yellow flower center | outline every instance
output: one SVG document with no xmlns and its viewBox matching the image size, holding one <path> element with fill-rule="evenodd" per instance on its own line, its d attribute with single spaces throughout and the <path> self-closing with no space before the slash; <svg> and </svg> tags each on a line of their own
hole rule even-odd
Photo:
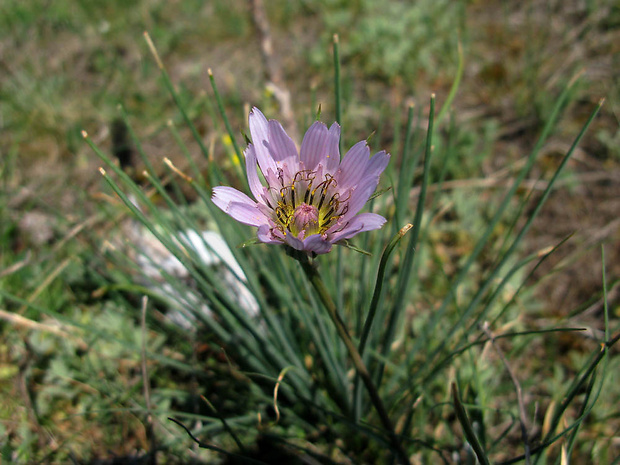
<svg viewBox="0 0 620 465">
<path fill-rule="evenodd" d="M 330 174 L 326 174 L 321 182 L 316 183 L 316 171 L 305 170 L 296 173 L 291 184 L 282 186 L 277 194 L 274 191 L 273 196 L 276 203 L 274 220 L 283 234 L 292 233 L 296 238 L 304 230 L 303 238 L 315 234 L 324 234 L 349 209 L 345 202 L 349 199 L 340 200 L 340 195 L 336 190 L 336 181 Z"/>
</svg>

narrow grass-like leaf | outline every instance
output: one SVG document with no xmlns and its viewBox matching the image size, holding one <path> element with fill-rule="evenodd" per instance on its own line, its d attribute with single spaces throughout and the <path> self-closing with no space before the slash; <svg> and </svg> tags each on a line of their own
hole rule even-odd
<svg viewBox="0 0 620 465">
<path fill-rule="evenodd" d="M 456 415 L 463 429 L 463 431 L 467 440 L 471 446 L 480 464 L 485 465 L 489 465 L 489 461 L 484 450 L 481 445 L 473 428 L 461 401 L 458 389 L 455 383 L 452 383 L 451 387 L 454 406 Z"/>
<path fill-rule="evenodd" d="M 577 416 L 580 421 L 577 425 L 572 431 L 567 441 L 567 456 L 570 457 L 578 435 L 580 427 L 589 412 L 588 407 L 593 405 L 594 401 L 591 405 L 589 404 L 591 395 L 596 381 L 596 371 L 591 377 L 587 387 L 586 387 L 583 400 L 582 405 Z"/>
<path fill-rule="evenodd" d="M 603 288 L 603 296 L 604 318 L 604 323 L 605 339 L 606 341 L 610 339 L 609 312 L 607 290 L 606 266 L 605 257 L 605 252 L 604 247 L 605 246 L 601 245 L 602 274 Z"/>
<path fill-rule="evenodd" d="M 577 389 L 582 387 L 591 372 L 591 375 L 589 383 L 585 393 L 585 397 L 577 419 L 574 423 L 575 426 L 568 440 L 569 457 L 575 442 L 580 425 L 590 412 L 594 406 L 602 390 L 609 360 L 608 355 L 609 348 L 618 340 L 620 334 L 615 336 L 614 340 L 610 340 L 610 334 L 608 310 L 606 276 L 605 256 L 603 246 L 601 247 L 602 261 L 602 267 L 604 318 L 604 329 L 605 339 L 601 345 L 601 349 L 586 370 L 586 372 L 579 378 L 575 378 L 576 383 L 573 383 L 568 392 L 556 410 L 550 424 L 551 426 L 545 440 L 549 440 L 549 436 L 553 434 L 561 418 L 561 416 L 572 400 L 578 393 Z M 601 360 L 605 361 L 599 386 L 592 402 L 588 405 L 595 382 L 596 374 L 595 368 Z M 538 455 L 535 462 L 536 464 L 542 455 Z"/>
<path fill-rule="evenodd" d="M 245 176 L 245 165 L 244 158 L 236 140 L 236 135 L 233 131 L 232 126 L 225 110 L 221 95 L 217 87 L 214 76 L 210 68 L 208 72 L 210 83 L 215 96 L 218 109 L 223 120 L 235 152 L 237 158 L 234 162 L 235 166 L 237 166 L 240 180 L 245 180 L 247 188 L 247 180 Z"/>
<path fill-rule="evenodd" d="M 333 41 L 334 78 L 335 119 L 338 124 L 342 126 L 342 113 L 341 70 L 341 66 L 339 48 L 339 38 L 338 34 L 333 34 Z M 336 252 L 336 294 L 335 301 L 337 309 L 342 309 L 344 300 L 344 284 L 343 261 L 343 250 L 339 247 Z M 343 156 L 343 137 L 340 137 L 339 146 L 341 157 Z"/>
<path fill-rule="evenodd" d="M 214 451 L 226 456 L 231 457 L 237 458 L 241 460 L 245 463 L 263 465 L 268 465 L 267 463 L 262 461 L 253 459 L 244 455 L 236 454 L 216 446 L 202 442 L 195 437 L 189 429 L 189 428 L 179 421 L 171 417 L 167 418 L 173 422 L 180 426 L 185 430 L 188 435 L 198 446 L 198 447 Z"/>
<path fill-rule="evenodd" d="M 339 48 L 339 38 L 338 34 L 334 34 L 333 39 L 333 51 L 334 71 L 335 113 L 335 119 L 338 124 L 342 125 L 341 89 L 341 66 Z M 342 150 L 342 141 L 340 144 Z"/>
<path fill-rule="evenodd" d="M 387 411 L 369 372 L 349 334 L 345 324 L 340 317 L 336 306 L 330 296 L 320 275 L 317 270 L 316 265 L 310 262 L 308 257 L 305 253 L 294 251 L 295 257 L 299 262 L 303 269 L 308 279 L 317 293 L 329 315 L 341 341 L 345 344 L 350 357 L 369 394 L 374 407 L 379 416 L 384 429 L 390 439 L 390 443 L 394 454 L 403 465 L 408 464 L 409 460 L 400 440 L 396 434 L 394 428 Z"/>
<path fill-rule="evenodd" d="M 451 343 L 453 347 L 464 344 L 464 342 L 486 315 L 490 309 L 493 302 L 499 295 L 503 287 L 503 283 L 508 282 L 513 275 L 533 260 L 539 257 L 537 252 L 523 259 L 512 267 L 505 276 L 494 292 L 488 299 L 485 305 L 474 320 L 468 323 L 468 329 L 466 329 L 458 340 Z M 500 317 L 514 302 L 521 291 L 539 266 L 559 248 L 570 236 L 564 239 L 552 249 L 543 255 L 539 260 L 536 265 L 522 281 L 520 285 L 512 295 L 510 300 L 504 306 L 498 315 L 492 320 L 494 324 Z M 452 352 L 443 359 L 432 365 L 429 373 L 424 376 L 422 383 L 427 383 L 444 368 L 453 355 L 462 353 L 460 349 L 452 349 Z M 488 280 L 484 282 L 489 285 L 492 282 Z M 461 315 L 466 314 L 465 310 Z M 463 347 L 470 347 L 468 344 Z M 483 337 L 481 333 L 480 338 Z"/>
<path fill-rule="evenodd" d="M 214 406 L 205 396 L 201 396 L 202 400 L 207 404 L 213 413 L 220 421 L 225 430 L 228 432 L 235 442 L 242 453 L 245 453 L 245 448 L 243 444 L 227 422 L 225 418 L 220 414 Z"/>
<path fill-rule="evenodd" d="M 409 205 L 409 192 L 411 188 L 411 184 L 412 180 L 407 176 L 410 172 L 409 163 L 407 162 L 410 158 L 412 135 L 413 137 L 413 125 L 414 107 L 411 103 L 408 107 L 408 112 L 405 135 L 405 141 L 400 159 L 401 165 L 399 175 L 395 200 L 396 204 L 396 212 L 395 216 L 397 225 L 405 223 L 405 212 Z"/>
<path fill-rule="evenodd" d="M 436 119 L 439 125 L 449 110 L 458 90 L 463 75 L 464 69 L 464 57 L 462 45 L 459 39 L 457 43 L 458 62 L 456 74 L 450 89 L 447 97 Z"/>
<path fill-rule="evenodd" d="M 242 310 L 236 310 L 234 305 L 226 295 L 219 292 L 215 293 L 215 288 L 204 279 L 208 276 L 197 271 L 194 265 L 170 238 L 164 236 L 126 196 L 108 176 L 104 176 L 109 185 L 131 210 L 134 214 L 183 265 L 197 282 L 209 298 L 218 313 L 231 324 L 235 325 L 228 315 L 230 314 L 254 337 L 241 339 L 243 346 L 247 347 L 248 355 L 252 354 L 251 358 L 258 360 L 263 357 L 263 362 L 270 360 L 274 367 L 283 366 L 287 364 L 278 352 L 269 345 L 256 345 L 256 340 L 262 340 L 256 329 L 254 323 L 250 321 Z M 93 149 L 104 160 L 108 159 L 94 145 L 91 141 L 87 139 Z M 155 180 L 155 186 L 165 198 L 165 193 L 161 185 Z M 112 164 L 111 165 L 121 177 L 128 177 Z M 298 389 L 305 391 L 305 384 L 299 380 Z M 134 184 L 127 178 L 128 185 Z M 136 187 L 137 191 L 144 197 L 140 190 Z M 264 369 L 268 372 L 268 367 L 263 365 Z M 225 340 L 230 338 L 222 334 Z M 157 223 L 164 224 L 163 220 Z M 204 321 L 209 325 L 209 321 Z M 259 350 L 262 346 L 263 351 Z"/>
<path fill-rule="evenodd" d="M 390 191 L 392 189 L 391 186 L 384 189 L 378 190 L 370 196 L 367 202 L 371 202 L 375 199 Z"/>
<path fill-rule="evenodd" d="M 531 213 L 530 213 L 526 222 L 511 245 L 497 265 L 490 273 L 471 300 L 470 303 L 458 320 L 451 328 L 447 330 L 442 340 L 427 360 L 426 365 L 429 365 L 448 343 L 455 332 L 462 327 L 478 304 L 484 294 L 509 260 L 533 222 L 549 195 L 559 175 L 570 158 L 589 126 L 600 109 L 602 104 L 602 100 L 594 110 L 576 138 L 549 182 L 544 192 Z M 505 278 L 495 291 L 497 292 L 508 282 Z"/>
<path fill-rule="evenodd" d="M 394 337 L 397 325 L 401 318 L 404 308 L 404 300 L 407 293 L 411 271 L 421 227 L 428 183 L 430 176 L 430 165 L 433 146 L 432 141 L 434 126 L 435 94 L 431 95 L 425 152 L 424 169 L 423 178 L 415 216 L 413 224 L 413 231 L 410 238 L 404 260 L 398 276 L 397 291 L 393 306 L 387 319 L 387 328 L 384 336 L 381 342 L 381 354 L 384 356 L 388 353 Z M 376 374 L 377 385 L 380 385 L 383 374 L 384 364 L 379 364 Z"/>
<path fill-rule="evenodd" d="M 181 114 L 184 121 L 190 129 L 194 139 L 198 144 L 203 155 L 206 160 L 210 160 L 209 152 L 195 126 L 189 117 L 176 91 L 168 73 L 160 58 L 156 48 L 148 33 L 144 31 L 144 36 L 148 46 L 157 64 L 163 79 L 164 84 Z M 217 164 L 211 162 L 209 172 L 209 180 L 213 186 L 224 180 Z"/>
<path fill-rule="evenodd" d="M 380 262 L 375 283 L 375 287 L 373 295 L 362 331 L 358 348 L 360 355 L 364 357 L 365 348 L 376 313 L 381 296 L 383 286 L 385 282 L 385 273 L 389 258 L 392 252 L 396 246 L 405 235 L 413 226 L 412 224 L 407 224 L 396 234 L 386 246 Z M 359 381 L 359 377 L 356 377 L 354 390 L 355 402 L 355 419 L 359 418 L 361 407 L 361 393 Z"/>
<path fill-rule="evenodd" d="M 206 182 L 196 163 L 194 159 L 191 155 L 187 147 L 172 120 L 168 120 L 167 125 L 175 140 L 180 149 L 192 170 L 194 178 L 195 178 L 204 185 Z"/>
<path fill-rule="evenodd" d="M 348 241 L 349 240 L 345 240 L 339 243 L 341 246 L 348 249 L 367 256 L 372 256 L 372 253 L 365 250 L 356 246 Z"/>
<path fill-rule="evenodd" d="M 549 136 L 568 97 L 572 85 L 566 86 L 558 99 L 550 116 L 546 123 L 536 144 L 529 156 L 526 163 L 503 198 L 496 212 L 482 235 L 474 247 L 466 262 L 452 281 L 451 290 L 442 302 L 441 306 L 433 313 L 425 331 L 429 334 L 434 333 L 437 325 L 444 317 L 453 296 L 474 263 L 486 245 L 493 231 L 499 222 L 520 185 L 532 168 L 540 149 Z M 427 360 L 425 366 L 431 363 L 435 356 L 447 342 L 449 338 L 442 338 L 442 342 Z M 418 338 L 413 348 L 413 352 L 417 353 L 425 342 L 426 338 Z"/>
<path fill-rule="evenodd" d="M 522 280 L 519 286 L 512 294 L 509 300 L 493 319 L 489 324 L 493 327 L 497 321 L 502 318 L 507 310 L 513 305 L 520 293 L 531 279 L 542 264 L 550 257 L 565 243 L 572 237 L 574 233 L 571 233 L 554 246 L 549 250 L 545 252 L 540 256 L 540 251 L 536 255 L 541 257 L 536 264 Z M 473 329 L 471 324 L 469 329 Z"/>
<path fill-rule="evenodd" d="M 123 105 L 119 103 L 118 109 L 121 115 L 122 120 L 141 159 L 146 167 L 147 171 L 155 177 L 156 173 L 148 157 L 145 153 L 141 143 L 134 130 L 130 123 L 128 115 Z"/>
<path fill-rule="evenodd" d="M 405 235 L 414 226 L 411 224 L 407 224 L 395 235 L 387 245 L 382 255 L 377 274 L 377 278 L 375 283 L 375 287 L 373 295 L 361 335 L 358 349 L 361 355 L 364 354 L 366 342 L 372 326 L 379 301 L 381 297 L 383 287 L 385 280 L 385 273 L 389 258 L 392 252 L 396 246 Z"/>
<path fill-rule="evenodd" d="M 580 376 L 576 377 L 574 381 L 568 389 L 557 408 L 554 411 L 550 426 L 549 431 L 542 441 L 542 444 L 550 445 L 558 438 L 553 436 L 558 425 L 564 413 L 581 390 L 595 370 L 599 363 L 606 357 L 608 350 L 616 344 L 620 339 L 620 332 L 612 338 L 602 343 L 600 348 L 597 352 L 593 353 L 593 359 L 585 366 L 580 371 Z M 537 463 L 540 456 L 539 454 L 534 463 Z M 569 429 L 565 429 L 562 434 L 566 433 Z M 574 423 L 573 427 L 578 426 Z"/>
</svg>

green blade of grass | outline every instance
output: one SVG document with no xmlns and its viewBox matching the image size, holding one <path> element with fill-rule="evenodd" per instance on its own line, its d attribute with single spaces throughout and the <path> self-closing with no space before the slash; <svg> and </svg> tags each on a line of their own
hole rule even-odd
<svg viewBox="0 0 620 465">
<path fill-rule="evenodd" d="M 412 172 L 410 165 L 410 155 L 413 130 L 413 125 L 414 107 L 411 103 L 408 107 L 408 112 L 405 135 L 405 142 L 402 150 L 401 159 L 401 167 L 400 169 L 395 200 L 396 204 L 396 225 L 400 225 L 405 223 L 405 212 L 409 204 L 409 191 L 411 187 L 411 180 L 408 174 Z"/>
<path fill-rule="evenodd" d="M 338 34 L 333 34 L 333 51 L 334 73 L 334 88 L 335 110 L 335 118 L 337 123 L 342 126 L 341 77 L 341 67 L 339 47 L 339 38 Z M 338 309 L 343 309 L 344 288 L 343 263 L 343 250 L 339 247 L 336 252 L 336 295 L 335 302 Z M 339 148 L 342 158 L 343 154 L 343 137 L 341 137 L 339 143 Z"/>
<path fill-rule="evenodd" d="M 400 321 L 404 308 L 403 304 L 408 289 L 413 260 L 415 255 L 422 222 L 424 206 L 430 174 L 430 164 L 432 153 L 432 139 L 434 124 L 435 95 L 431 94 L 430 105 L 425 155 L 423 179 L 416 209 L 416 213 L 413 224 L 413 231 L 410 238 L 402 267 L 399 273 L 397 285 L 397 292 L 394 302 L 387 320 L 387 328 L 384 336 L 381 342 L 381 354 L 384 356 L 388 353 L 394 337 L 399 320 Z M 380 363 L 376 372 L 377 386 L 380 386 L 384 368 L 384 364 Z"/>
<path fill-rule="evenodd" d="M 593 359 L 579 372 L 580 374 L 568 389 L 558 407 L 554 412 L 547 435 L 543 438 L 542 443 L 547 445 L 551 444 L 560 436 L 552 437 L 565 411 L 569 407 L 576 396 L 581 393 L 582 389 L 601 361 L 606 358 L 609 349 L 615 345 L 620 339 L 620 333 L 617 333 L 613 338 L 602 343 L 600 350 L 594 353 Z M 568 431 L 564 430 L 562 435 Z M 538 455 L 535 464 L 540 456 Z M 578 426 L 574 423 L 573 427 Z"/>
<path fill-rule="evenodd" d="M 224 122 L 228 134 L 231 140 L 234 150 L 237 159 L 232 162 L 237 168 L 239 179 L 244 182 L 244 186 L 248 191 L 249 187 L 245 171 L 245 165 L 244 158 L 237 142 L 235 133 L 233 131 L 232 126 L 225 110 L 221 95 L 218 90 L 212 70 L 210 68 L 208 72 L 210 83 L 215 96 L 217 105 L 220 115 Z"/>
<path fill-rule="evenodd" d="M 396 234 L 386 246 L 379 265 L 374 291 L 362 332 L 358 348 L 360 355 L 363 355 L 370 330 L 372 326 L 384 283 L 387 264 L 392 252 L 396 246 L 405 235 L 414 226 L 411 224 L 407 224 Z"/>
<path fill-rule="evenodd" d="M 334 74 L 334 84 L 335 112 L 335 119 L 338 124 L 342 125 L 342 118 L 341 95 L 341 66 L 339 48 L 339 38 L 338 34 L 334 34 L 333 39 L 333 52 Z M 341 143 L 341 150 L 342 148 L 342 141 Z"/>
<path fill-rule="evenodd" d="M 480 464 L 489 465 L 489 461 L 475 433 L 461 400 L 456 384 L 453 382 L 451 386 L 453 403 L 456 415 L 463 429 L 463 431 L 467 440 L 471 446 Z"/>
<path fill-rule="evenodd" d="M 620 333 L 610 340 L 610 334 L 607 296 L 606 273 L 604 249 L 601 246 L 602 260 L 602 273 L 603 285 L 604 319 L 605 340 L 601 344 L 601 349 L 595 355 L 590 363 L 580 377 L 576 377 L 574 382 L 569 388 L 567 393 L 562 400 L 558 409 L 555 411 L 551 421 L 549 430 L 542 443 L 549 442 L 550 438 L 554 433 L 564 412 L 579 393 L 581 388 L 590 376 L 590 380 L 586 392 L 586 399 L 584 399 L 580 414 L 575 422 L 575 427 L 569 439 L 569 450 L 572 450 L 573 445 L 580 425 L 592 409 L 602 390 L 605 377 L 607 372 L 608 356 L 609 349 L 620 339 Z M 599 387 L 590 406 L 588 408 L 588 400 L 593 387 L 596 374 L 595 370 L 601 360 L 605 360 L 605 366 L 602 370 L 603 374 Z M 537 455 L 535 465 L 542 456 Z"/>
<path fill-rule="evenodd" d="M 219 292 L 215 293 L 215 288 L 205 280 L 205 275 L 197 271 L 194 265 L 172 240 L 159 231 L 121 190 L 112 179 L 103 172 L 104 178 L 115 192 L 133 213 L 149 230 L 183 265 L 207 295 L 218 313 L 230 322 L 229 313 L 254 337 L 244 338 L 242 342 L 250 354 L 266 356 L 261 363 L 270 360 L 274 367 L 283 366 L 289 364 L 270 345 L 257 345 L 255 341 L 262 339 L 253 322 L 244 317 L 244 311 L 236 310 L 234 305 L 227 296 Z M 142 198 L 147 199 L 138 187 L 117 167 L 86 137 L 87 141 L 93 150 L 120 176 L 130 185 L 135 185 L 134 189 Z M 164 220 L 157 219 L 157 224 L 165 224 Z M 298 387 L 303 391 L 305 386 L 301 382 Z M 162 186 L 156 183 L 159 188 L 163 190 Z M 269 371 L 266 365 L 262 366 Z M 263 350 L 259 350 L 262 346 Z"/>
<path fill-rule="evenodd" d="M 480 239 L 479 239 L 467 260 L 454 279 L 451 286 L 452 289 L 448 294 L 437 311 L 434 311 L 428 326 L 427 330 L 429 334 L 433 333 L 437 325 L 445 315 L 453 295 L 457 295 L 455 291 L 464 279 L 473 264 L 486 245 L 493 231 L 499 222 L 519 186 L 530 171 L 536 159 L 537 154 L 553 128 L 556 122 L 561 109 L 564 105 L 567 99 L 571 87 L 570 85 L 565 88 L 556 102 L 556 104 L 539 138 L 526 163 L 513 183 L 508 191 L 504 196 L 497 210 Z M 413 348 L 413 352 L 416 353 L 420 350 L 421 345 L 424 341 L 418 339 Z"/>
<path fill-rule="evenodd" d="M 141 159 L 146 167 L 147 171 L 153 176 L 156 176 L 156 173 L 150 161 L 144 151 L 142 145 L 133 128 L 130 123 L 128 115 L 123 105 L 119 104 L 117 107 L 121 115 L 122 120 L 130 135 L 131 139 L 139 154 Z"/>
<path fill-rule="evenodd" d="M 182 139 L 177 129 L 172 120 L 168 120 L 167 125 L 173 136 L 182 153 L 187 161 L 192 170 L 194 178 L 196 178 L 202 185 L 206 184 L 206 182 L 196 163 L 190 153 Z"/>
<path fill-rule="evenodd" d="M 444 338 L 431 353 L 424 365 L 429 366 L 436 357 L 450 341 L 450 337 L 461 327 L 479 302 L 488 288 L 516 249 L 549 195 L 554 184 L 562 170 L 572 155 L 575 149 L 602 105 L 602 100 L 592 113 L 560 164 L 522 229 L 502 258 L 489 275 L 457 322 L 446 333 Z M 454 289 L 458 286 L 473 263 L 473 259 L 481 252 L 495 226 L 498 222 L 518 186 L 529 170 L 534 161 L 534 157 L 530 156 L 530 158 L 503 201 L 493 219 L 463 268 L 456 277 L 452 286 Z M 446 298 L 439 309 L 432 316 L 429 330 L 432 331 L 447 309 L 448 299 Z M 543 136 L 551 129 L 548 123 L 537 146 L 542 145 Z M 560 105 L 556 105 L 556 109 L 559 113 Z M 561 97 L 558 103 L 562 103 L 564 99 Z M 532 153 L 538 153 L 537 148 Z M 568 86 L 563 94 L 567 93 Z M 556 119 L 551 117 L 550 121 Z"/>
<path fill-rule="evenodd" d="M 156 48 L 149 35 L 145 30 L 144 37 L 161 73 L 165 87 L 172 97 L 185 122 L 190 129 L 195 140 L 198 144 L 203 155 L 206 160 L 210 160 L 209 152 L 195 126 L 189 117 L 176 91 L 168 73 L 160 58 Z M 211 163 L 209 171 L 209 180 L 213 186 L 224 180 L 217 164 Z"/>
<path fill-rule="evenodd" d="M 396 246 L 404 236 L 413 226 L 411 223 L 402 228 L 391 240 L 386 246 L 380 262 L 375 283 L 375 288 L 370 305 L 362 331 L 358 347 L 358 350 L 361 356 L 364 356 L 366 344 L 371 328 L 373 324 L 385 280 L 385 273 L 388 262 L 392 252 Z M 361 412 L 361 388 L 359 376 L 355 380 L 354 392 L 355 404 L 355 418 L 358 420 Z"/>
<path fill-rule="evenodd" d="M 452 84 L 445 102 L 440 111 L 436 119 L 439 125 L 449 110 L 458 90 L 463 75 L 464 69 L 464 56 L 461 41 L 460 43 L 460 39 L 457 43 L 458 62 L 456 74 Z"/>
</svg>

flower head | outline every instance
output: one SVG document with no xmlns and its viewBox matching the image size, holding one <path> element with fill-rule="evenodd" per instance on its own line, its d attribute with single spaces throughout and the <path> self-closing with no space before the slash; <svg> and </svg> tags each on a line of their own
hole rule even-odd
<svg viewBox="0 0 620 465">
<path fill-rule="evenodd" d="M 358 213 L 376 189 L 380 175 L 388 164 L 390 156 L 384 150 L 370 157 L 370 151 L 365 141 L 358 142 L 347 153 L 341 163 L 339 149 L 340 127 L 336 122 L 328 129 L 326 125 L 317 121 L 306 132 L 299 151 L 279 122 L 267 119 L 257 108 L 253 108 L 248 119 L 253 143 L 249 144 L 245 152 L 246 165 L 249 187 L 256 201 L 234 188 L 219 185 L 213 189 L 213 203 L 239 222 L 258 227 L 257 235 L 260 242 L 269 243 L 284 243 L 295 249 L 309 253 L 323 254 L 329 252 L 334 244 L 352 237 L 361 232 L 380 228 L 387 221 L 382 216 L 372 213 Z M 258 166 L 268 186 L 261 183 L 257 170 Z"/>
</svg>

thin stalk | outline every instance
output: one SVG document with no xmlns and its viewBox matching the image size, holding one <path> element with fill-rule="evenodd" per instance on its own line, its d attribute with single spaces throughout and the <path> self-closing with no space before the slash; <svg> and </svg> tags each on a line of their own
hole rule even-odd
<svg viewBox="0 0 620 465">
<path fill-rule="evenodd" d="M 471 446 L 480 464 L 489 465 L 489 461 L 483 448 L 479 441 L 460 398 L 460 397 L 456 383 L 452 383 L 451 387 L 453 400 L 453 403 L 457 417 L 463 429 L 463 431 L 467 440 Z"/>
<path fill-rule="evenodd" d="M 349 334 L 344 323 L 338 313 L 336 306 L 328 292 L 315 264 L 311 263 L 307 255 L 303 253 L 299 253 L 294 256 L 300 263 L 305 273 L 323 304 L 327 310 L 330 317 L 335 326 L 339 336 L 345 345 L 357 372 L 361 378 L 365 385 L 383 426 L 388 433 L 391 444 L 401 464 L 408 465 L 409 461 L 407 455 L 400 442 L 381 398 L 369 372 L 364 363 L 361 356 Z"/>
<path fill-rule="evenodd" d="M 225 110 L 222 98 L 217 88 L 214 76 L 210 68 L 208 71 L 209 78 L 216 100 L 217 106 L 224 123 L 237 157 L 237 165 L 239 168 L 241 180 L 245 178 L 243 171 L 245 164 L 242 152 L 237 143 L 230 121 L 227 116 Z"/>
<path fill-rule="evenodd" d="M 487 244 L 492 232 L 500 220 L 517 190 L 519 186 L 530 171 L 536 161 L 536 157 L 553 128 L 557 120 L 561 109 L 564 105 L 568 97 L 569 91 L 574 84 L 572 81 L 563 91 L 557 101 L 552 113 L 543 129 L 541 134 L 535 146 L 529 156 L 526 163 L 513 183 L 502 199 L 501 203 L 492 219 L 490 221 L 482 236 L 478 241 L 469 257 L 452 282 L 451 289 L 456 290 L 466 276 L 471 267 L 482 251 Z M 454 292 L 450 291 L 443 301 L 438 310 L 434 311 L 426 330 L 428 334 L 432 334 L 437 326 L 444 316 L 453 297 Z M 425 338 L 418 338 L 412 350 L 413 353 L 417 353 L 422 347 L 425 342 Z M 434 359 L 435 353 L 434 352 L 429 360 Z M 425 363 L 421 369 L 426 367 L 429 363 Z M 442 346 L 448 341 L 443 340 Z"/>
<path fill-rule="evenodd" d="M 396 298 L 388 320 L 387 329 L 381 345 L 381 354 L 384 358 L 389 352 L 399 320 L 405 307 L 403 304 L 407 290 L 409 289 L 409 279 L 411 275 L 413 262 L 422 224 L 423 212 L 430 172 L 430 162 L 433 148 L 432 141 L 434 126 L 435 104 L 435 94 L 431 95 L 425 154 L 423 178 L 415 215 L 413 225 L 413 232 L 409 241 L 402 267 L 399 274 L 398 287 Z M 376 372 L 377 380 L 377 384 L 380 385 L 382 380 L 385 363 L 381 362 Z"/>
<path fill-rule="evenodd" d="M 411 103 L 408 107 L 408 113 L 406 130 L 405 135 L 405 141 L 401 156 L 401 165 L 399 175 L 396 197 L 396 224 L 399 225 L 404 223 L 405 211 L 409 204 L 409 192 L 411 188 L 411 179 L 406 175 L 411 171 L 407 169 L 408 165 L 407 161 L 411 151 L 411 146 L 413 131 L 414 106 Z"/>
<path fill-rule="evenodd" d="M 457 43 L 458 61 L 456 75 L 454 79 L 445 102 L 436 119 L 438 124 L 442 122 L 443 119 L 449 110 L 458 90 L 463 75 L 464 69 L 464 56 L 461 41 L 460 43 L 460 39 Z"/>
<path fill-rule="evenodd" d="M 341 90 L 341 82 L 339 44 L 339 38 L 338 34 L 334 34 L 333 39 L 334 78 L 335 117 L 336 121 L 339 125 L 342 125 Z M 338 308 L 342 308 L 343 304 L 344 285 L 343 280 L 343 265 L 342 248 L 338 248 L 336 252 L 336 303 Z M 341 136 L 339 143 L 339 149 L 342 158 L 342 148 L 343 140 Z"/>
<path fill-rule="evenodd" d="M 144 31 L 144 37 L 161 73 L 166 88 L 172 97 L 176 105 L 180 112 L 183 119 L 190 129 L 195 140 L 198 144 L 203 156 L 208 160 L 210 159 L 209 152 L 195 126 L 189 117 L 175 89 L 171 79 L 148 33 Z M 210 176 L 209 180 L 212 184 L 216 184 L 216 181 L 222 179 L 222 175 L 217 165 L 211 162 L 210 167 L 210 172 L 216 176 Z"/>
<path fill-rule="evenodd" d="M 549 195 L 557 179 L 593 120 L 598 113 L 604 101 L 601 100 L 590 116 L 559 165 L 534 209 L 529 215 L 525 224 L 511 245 L 485 282 L 481 287 L 472 300 L 470 304 L 454 326 L 447 331 L 445 338 L 440 345 L 440 349 L 444 347 L 454 333 L 471 313 L 482 297 L 483 294 L 490 285 L 500 271 L 508 261 L 524 236 L 528 231 Z M 496 295 L 508 281 L 506 276 L 495 291 Z M 433 357 L 437 354 L 439 350 L 437 350 L 433 353 Z"/>
<path fill-rule="evenodd" d="M 386 247 L 380 262 L 375 286 L 375 290 L 372 299 L 369 310 L 362 332 L 359 345 L 359 349 L 360 355 L 363 355 L 365 347 L 376 312 L 382 292 L 382 288 L 385 280 L 385 273 L 389 257 L 395 247 L 409 230 L 414 226 L 409 223 L 399 230 L 399 231 L 391 240 Z"/>
<path fill-rule="evenodd" d="M 156 173 L 151 163 L 143 149 L 142 145 L 133 128 L 129 121 L 128 115 L 123 105 L 119 104 L 118 109 L 121 114 L 121 117 L 124 124 L 128 131 L 132 141 L 134 144 L 147 170 L 151 175 L 156 176 Z"/>
<path fill-rule="evenodd" d="M 341 96 L 340 62 L 339 45 L 339 39 L 338 34 L 334 34 L 333 39 L 333 47 L 334 69 L 334 77 L 335 99 L 335 118 L 337 123 L 341 125 L 342 123 Z"/>
<path fill-rule="evenodd" d="M 385 281 L 385 272 L 392 252 L 396 246 L 404 236 L 413 226 L 410 222 L 402 228 L 398 232 L 387 245 L 382 255 L 377 274 L 375 288 L 366 319 L 364 323 L 358 348 L 360 355 L 363 356 L 365 348 L 378 308 L 383 286 Z M 359 419 L 361 408 L 361 391 L 359 381 L 359 377 L 355 378 L 354 394 L 355 418 Z"/>
<path fill-rule="evenodd" d="M 194 178 L 198 179 L 198 180 L 202 185 L 206 185 L 206 182 L 196 163 L 187 148 L 182 138 L 172 120 L 168 120 L 167 125 L 182 153 L 183 154 L 192 170 Z"/>
</svg>

